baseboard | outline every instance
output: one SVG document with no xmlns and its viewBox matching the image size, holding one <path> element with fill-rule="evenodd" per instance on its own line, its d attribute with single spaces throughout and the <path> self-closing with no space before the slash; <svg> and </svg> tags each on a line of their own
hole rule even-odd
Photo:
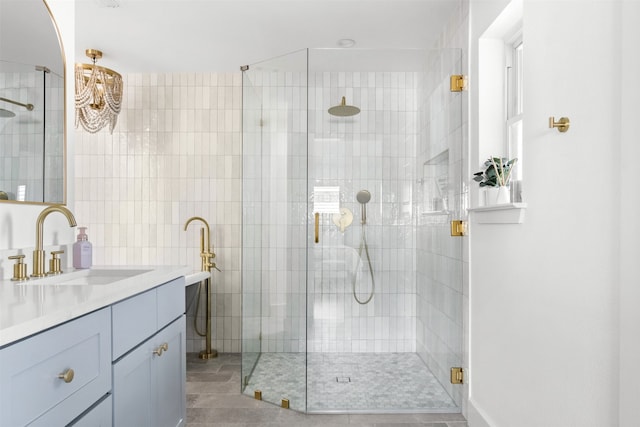
<svg viewBox="0 0 640 427">
<path fill-rule="evenodd" d="M 495 425 L 489 422 L 486 416 L 482 410 L 478 408 L 474 401 L 471 399 L 468 400 L 467 415 L 467 422 L 469 427 L 495 427 Z"/>
</svg>

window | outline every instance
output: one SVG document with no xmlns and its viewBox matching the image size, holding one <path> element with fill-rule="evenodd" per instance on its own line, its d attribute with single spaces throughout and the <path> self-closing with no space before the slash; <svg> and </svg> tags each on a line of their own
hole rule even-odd
<svg viewBox="0 0 640 427">
<path fill-rule="evenodd" d="M 507 44 L 505 51 L 506 55 L 506 80 L 505 78 L 506 108 L 505 140 L 507 143 L 508 158 L 519 158 L 512 172 L 511 181 L 511 200 L 515 202 L 522 202 L 522 183 L 523 173 L 522 169 L 523 119 L 523 43 L 520 35 L 511 43 Z"/>
</svg>

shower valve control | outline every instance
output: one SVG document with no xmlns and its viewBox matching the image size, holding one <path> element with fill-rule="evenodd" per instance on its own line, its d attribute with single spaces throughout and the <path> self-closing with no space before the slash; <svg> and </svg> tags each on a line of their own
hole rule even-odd
<svg viewBox="0 0 640 427">
<path fill-rule="evenodd" d="M 346 228 L 352 224 L 353 220 L 353 213 L 348 208 L 340 208 L 340 212 L 333 215 L 332 218 L 333 223 L 339 228 L 341 233 L 344 233 Z"/>
</svg>

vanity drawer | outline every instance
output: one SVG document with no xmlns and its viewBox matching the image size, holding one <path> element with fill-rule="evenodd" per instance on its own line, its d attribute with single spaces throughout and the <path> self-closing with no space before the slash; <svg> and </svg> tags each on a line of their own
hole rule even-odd
<svg viewBox="0 0 640 427">
<path fill-rule="evenodd" d="M 0 425 L 21 426 L 29 424 L 47 426 L 68 424 L 80 413 L 91 406 L 111 389 L 111 347 L 110 310 L 106 308 L 58 326 L 0 350 Z M 67 378 L 60 378 L 67 372 Z"/>
<path fill-rule="evenodd" d="M 158 305 L 157 318 L 157 326 L 158 330 L 172 322 L 185 313 L 185 281 L 184 277 L 180 277 L 157 288 Z"/>
<path fill-rule="evenodd" d="M 185 313 L 184 282 L 184 277 L 180 277 L 143 293 L 120 302 L 112 306 L 113 348 L 113 360 L 116 360 L 180 316 Z"/>
<path fill-rule="evenodd" d="M 152 289 L 141 294 L 137 295 L 113 305 L 112 310 L 113 346 L 113 360 L 117 359 L 141 342 L 154 334 L 157 330 L 156 323 L 156 316 L 157 298 L 156 289 Z"/>
<path fill-rule="evenodd" d="M 112 397 L 113 396 L 109 395 L 89 411 L 81 416 L 79 419 L 75 420 L 71 426 L 76 427 L 112 427 L 113 424 L 112 419 L 113 416 Z"/>
</svg>

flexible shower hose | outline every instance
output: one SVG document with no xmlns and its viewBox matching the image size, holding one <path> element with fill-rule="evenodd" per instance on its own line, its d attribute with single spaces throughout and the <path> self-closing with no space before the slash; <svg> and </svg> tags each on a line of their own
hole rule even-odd
<svg viewBox="0 0 640 427">
<path fill-rule="evenodd" d="M 375 281 L 371 262 L 368 247 L 365 234 L 365 226 L 363 223 L 362 226 L 361 239 L 358 252 L 358 260 L 355 271 L 353 277 L 352 286 L 353 294 L 354 298 L 359 304 L 364 305 L 370 302 L 374 295 L 375 289 Z M 370 274 L 372 286 L 371 287 L 371 291 L 368 297 L 365 301 L 361 301 L 358 297 L 356 292 L 356 288 L 357 272 L 359 268 L 362 257 L 362 251 L 364 247 Z"/>
<path fill-rule="evenodd" d="M 196 333 L 200 336 L 205 337 L 206 333 L 200 331 L 198 327 L 197 321 L 199 312 L 201 295 L 203 292 L 203 281 L 200 281 L 198 289 L 196 299 L 196 308 L 193 325 Z M 193 298 L 188 305 L 185 311 L 188 313 L 193 303 Z"/>
</svg>

